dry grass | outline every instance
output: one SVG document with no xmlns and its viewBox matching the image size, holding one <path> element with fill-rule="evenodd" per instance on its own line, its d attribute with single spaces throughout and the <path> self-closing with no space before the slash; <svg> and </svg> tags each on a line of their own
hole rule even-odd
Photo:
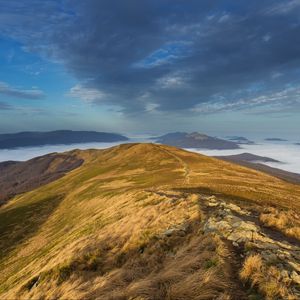
<svg viewBox="0 0 300 300">
<path fill-rule="evenodd" d="M 255 254 L 246 258 L 241 271 L 240 272 L 240 277 L 243 281 L 247 281 L 251 283 L 251 285 L 257 287 L 260 292 L 265 295 L 267 300 L 280 299 L 287 299 L 291 300 L 293 299 L 298 299 L 288 291 L 288 287 L 292 282 L 283 281 L 280 270 L 274 266 L 267 266 L 263 261 L 259 254 Z"/>
<path fill-rule="evenodd" d="M 290 237 L 296 238 L 296 239 L 300 240 L 300 219 L 298 215 L 294 212 L 290 210 L 280 210 L 273 207 L 268 207 L 270 208 L 265 209 L 263 213 L 261 214 L 260 215 L 260 221 L 266 226 L 275 228 Z"/>
<path fill-rule="evenodd" d="M 227 249 L 217 237 L 201 235 L 201 219 L 203 214 L 199 209 L 199 200 L 197 192 L 218 193 L 223 196 L 263 204 L 268 203 L 299 207 L 299 196 L 300 188 L 264 174 L 228 163 L 171 147 L 137 144 L 139 145 L 124 145 L 104 150 L 72 151 L 86 162 L 82 166 L 58 180 L 31 192 L 18 196 L 0 209 L 1 215 L 8 215 L 15 211 L 26 211 L 26 222 L 30 220 L 36 224 L 34 230 L 29 232 L 18 219 L 0 220 L 0 226 L 14 241 L 11 249 L 0 262 L 0 298 L 7 299 L 131 299 L 167 299 L 171 300 L 192 299 L 228 299 L 232 293 L 239 295 L 240 291 L 232 277 L 231 260 Z M 44 199 L 52 199 L 57 195 L 65 195 L 42 219 L 38 210 L 31 211 L 30 207 L 42 204 Z M 167 237 L 164 232 L 170 229 L 175 229 L 175 233 Z M 178 191 L 186 188 L 190 194 L 195 191 L 192 196 Z M 22 232 L 22 240 L 17 237 L 17 232 Z M 0 246 L 5 245 L 5 241 L 0 240 Z M 184 235 L 179 229 L 185 227 Z"/>
<path fill-rule="evenodd" d="M 56 297 L 74 299 L 143 299 L 147 300 L 164 299 L 172 300 L 195 299 L 203 300 L 208 299 L 229 299 L 228 291 L 234 286 L 230 279 L 229 271 L 230 267 L 226 261 L 229 254 L 225 246 L 219 238 L 211 236 L 202 236 L 194 237 L 194 231 L 198 229 L 196 223 L 190 233 L 185 237 L 176 235 L 169 237 L 151 238 L 144 246 L 142 254 L 139 247 L 128 252 L 115 253 L 113 257 L 108 254 L 113 250 L 113 244 L 109 247 L 103 245 L 106 251 L 100 250 L 96 252 L 87 253 L 80 257 L 76 258 L 67 265 L 63 265 L 31 279 L 23 288 L 22 297 L 37 298 L 45 296 L 45 290 L 49 289 L 49 283 L 56 283 L 56 288 L 48 291 L 46 295 L 50 299 Z M 77 287 L 76 291 L 71 288 L 76 281 Z"/>
</svg>

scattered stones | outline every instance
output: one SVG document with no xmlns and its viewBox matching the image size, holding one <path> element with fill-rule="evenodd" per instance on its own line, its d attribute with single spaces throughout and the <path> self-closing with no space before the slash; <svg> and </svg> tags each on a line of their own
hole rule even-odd
<svg viewBox="0 0 300 300">
<path fill-rule="evenodd" d="M 206 198 L 207 204 L 209 207 L 214 207 L 219 206 L 220 203 L 218 202 L 215 196 L 211 196 Z"/>
<path fill-rule="evenodd" d="M 240 257 L 244 258 L 254 253 L 259 253 L 266 265 L 275 266 L 280 270 L 280 275 L 282 282 L 286 282 L 287 285 L 295 295 L 300 295 L 300 247 L 290 243 L 288 240 L 280 240 L 274 230 L 274 234 L 263 230 L 258 220 L 258 214 L 253 213 L 232 203 L 228 203 L 222 200 L 219 200 L 214 196 L 202 199 L 208 210 L 208 217 L 204 225 L 204 233 L 214 233 L 231 242 L 234 247 L 239 248 Z M 295 284 L 290 286 L 291 281 Z"/>
</svg>

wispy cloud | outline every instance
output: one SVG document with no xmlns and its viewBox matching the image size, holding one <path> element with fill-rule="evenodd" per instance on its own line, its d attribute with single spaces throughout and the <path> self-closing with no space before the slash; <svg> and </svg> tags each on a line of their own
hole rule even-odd
<svg viewBox="0 0 300 300">
<path fill-rule="evenodd" d="M 67 96 L 74 98 L 77 98 L 86 102 L 90 102 L 91 103 L 101 101 L 105 99 L 107 99 L 108 95 L 105 93 L 99 90 L 98 89 L 85 87 L 79 84 L 71 88 L 69 92 L 68 91 Z"/>
<path fill-rule="evenodd" d="M 298 9 L 300 8 L 300 1 L 298 0 L 288 0 L 290 1 L 285 1 L 281 3 L 277 3 L 267 10 L 267 14 L 279 14 L 277 15 L 284 14 L 282 15 L 287 14 L 293 10 Z"/>
<path fill-rule="evenodd" d="M 4 82 L 0 82 L 0 94 L 15 98 L 28 99 L 33 99 L 31 100 L 37 99 L 41 99 L 45 97 L 45 96 L 44 92 L 36 88 L 30 89 L 25 89 L 14 87 L 11 86 Z"/>
<path fill-rule="evenodd" d="M 219 100 L 212 102 L 203 103 L 198 105 L 192 109 L 193 112 L 202 113 L 215 113 L 227 111 L 245 110 L 257 107 L 261 107 L 268 106 L 268 109 L 264 111 L 264 113 L 271 112 L 276 112 L 292 110 L 300 106 L 300 87 L 298 86 L 296 87 L 290 87 L 276 92 L 258 96 L 252 97 L 243 98 L 232 101 L 225 100 L 227 97 L 219 97 Z"/>
<path fill-rule="evenodd" d="M 4 102 L 0 102 L 0 111 L 3 110 L 9 110 L 13 109 L 13 106 L 9 105 L 9 104 Z"/>
</svg>

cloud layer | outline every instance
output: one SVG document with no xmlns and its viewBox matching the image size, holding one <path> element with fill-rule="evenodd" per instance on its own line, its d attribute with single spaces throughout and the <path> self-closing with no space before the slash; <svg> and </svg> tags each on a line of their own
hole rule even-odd
<svg viewBox="0 0 300 300">
<path fill-rule="evenodd" d="M 80 98 L 85 101 L 113 106 L 127 114 L 162 112 L 181 112 L 195 114 L 264 107 L 266 111 L 299 109 L 299 88 L 298 84 L 300 61 L 300 0 L 291 0 L 280 3 L 275 0 L 232 1 L 192 0 L 188 1 L 176 0 L 93 0 L 79 1 L 29 0 L 25 2 L 12 0 L 2 5 L 0 15 L 0 33 L 22 41 L 25 49 L 61 63 L 81 82 L 69 91 L 69 96 Z M 21 91 L 0 86 L 0 92 L 10 95 L 37 98 L 42 96 L 39 91 Z"/>
<path fill-rule="evenodd" d="M 37 89 L 30 89 L 30 90 L 12 87 L 9 85 L 5 83 L 0 81 L 0 94 L 4 94 L 3 95 L 15 98 L 28 99 L 41 99 L 45 97 L 44 93 L 41 90 Z"/>
</svg>

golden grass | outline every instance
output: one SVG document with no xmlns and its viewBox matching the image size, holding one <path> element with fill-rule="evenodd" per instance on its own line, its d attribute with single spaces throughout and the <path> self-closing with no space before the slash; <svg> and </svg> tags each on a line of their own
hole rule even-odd
<svg viewBox="0 0 300 300">
<path fill-rule="evenodd" d="M 267 300 L 280 299 L 286 299 L 290 300 L 297 299 L 297 297 L 288 291 L 288 287 L 291 283 L 291 281 L 288 282 L 283 280 L 280 270 L 274 266 L 267 266 L 263 261 L 259 254 L 255 254 L 246 258 L 241 271 L 240 272 L 240 277 L 242 280 L 250 282 L 252 286 L 257 287 L 260 292 L 265 295 Z"/>
<path fill-rule="evenodd" d="M 280 210 L 273 207 L 268 207 L 270 208 L 265 209 L 263 213 L 260 214 L 260 221 L 266 226 L 275 228 L 290 237 L 296 238 L 296 239 L 300 240 L 300 219 L 298 214 L 291 210 Z"/>
<path fill-rule="evenodd" d="M 73 151 L 72 153 L 85 160 L 82 166 L 58 180 L 31 192 L 19 195 L 0 209 L 0 214 L 8 215 L 14 211 L 27 211 L 26 219 L 35 225 L 34 231 L 30 231 L 19 221 L 13 222 L 0 220 L 0 226 L 15 242 L 0 262 L 0 298 L 13 299 L 55 299 L 162 299 L 226 299 L 238 290 L 232 276 L 228 249 L 217 237 L 201 235 L 202 213 L 199 209 L 199 199 L 198 192 L 215 193 L 242 201 L 251 201 L 262 205 L 276 203 L 283 207 L 294 205 L 296 211 L 300 207 L 299 196 L 300 188 L 259 172 L 211 158 L 170 147 L 145 144 L 127 144 L 104 150 Z M 39 211 L 27 209 L 33 206 L 39 207 L 48 196 L 50 200 L 57 195 L 65 195 L 54 205 L 49 201 L 43 217 L 39 215 Z M 175 229 L 175 233 L 168 237 L 164 235 L 165 230 Z M 182 235 L 178 229 L 185 227 L 187 231 Z M 17 232 L 22 232 L 22 240 L 17 237 Z M 0 239 L 0 245 L 5 245 L 5 241 Z M 13 225 L 17 230 L 11 231 Z"/>
</svg>

